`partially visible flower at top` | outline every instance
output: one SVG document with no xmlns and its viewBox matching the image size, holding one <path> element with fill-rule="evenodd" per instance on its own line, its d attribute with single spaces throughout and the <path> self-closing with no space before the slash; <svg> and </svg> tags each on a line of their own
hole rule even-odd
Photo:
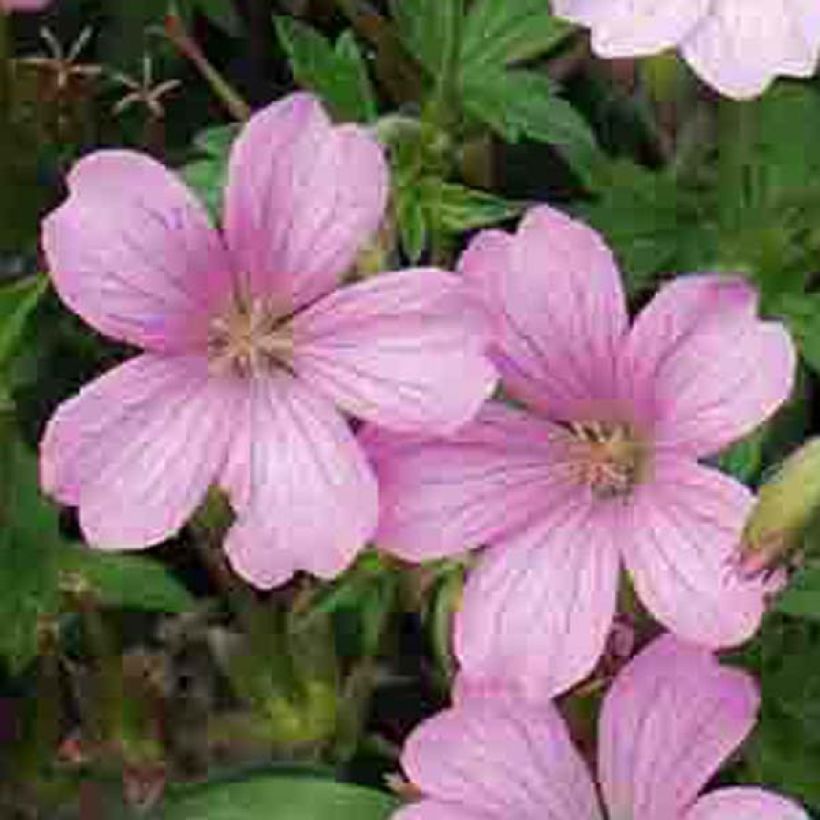
<svg viewBox="0 0 820 820">
<path fill-rule="evenodd" d="M 592 29 L 592 49 L 601 56 L 609 58 L 648 56 L 675 47 L 702 79 L 726 96 L 741 99 L 757 96 L 779 75 L 809 77 L 815 70 L 820 52 L 820 5 L 814 0 L 551 0 L 554 14 Z"/>
<path fill-rule="evenodd" d="M 526 409 L 490 400 L 475 420 L 451 436 L 437 439 L 392 434 L 370 427 L 361 434 L 379 474 L 383 492 L 378 544 L 409 560 L 422 560 L 457 554 L 472 546 L 490 545 L 470 575 L 456 621 L 455 652 L 468 676 L 518 680 L 536 696 L 552 696 L 569 688 L 591 672 L 602 653 L 615 611 L 620 567 L 623 560 L 640 599 L 660 622 L 684 639 L 712 647 L 738 644 L 756 632 L 768 587 L 763 578 L 745 579 L 735 570 L 742 529 L 754 499 L 747 488 L 725 474 L 697 462 L 754 429 L 786 399 L 792 387 L 796 351 L 783 326 L 758 320 L 756 291 L 740 278 L 705 275 L 684 276 L 664 285 L 630 327 L 616 260 L 597 233 L 552 208 L 540 207 L 528 212 L 515 236 L 498 230 L 479 233 L 461 258 L 460 271 L 482 294 L 497 323 L 493 351 L 505 387 Z"/>
<path fill-rule="evenodd" d="M 0 10 L 11 11 L 15 11 L 34 12 L 42 10 L 52 3 L 53 0 L 0 0 Z"/>
<path fill-rule="evenodd" d="M 394 820 L 604 820 L 752 820 L 808 820 L 808 816 L 796 803 L 757 787 L 724 787 L 698 797 L 702 789 L 753 728 L 760 699 L 754 681 L 744 672 L 721 666 L 708 651 L 688 645 L 668 635 L 658 638 L 623 669 L 605 697 L 599 722 L 597 763 L 604 814 L 592 779 L 555 706 L 516 699 L 515 692 L 467 692 L 452 708 L 424 722 L 409 737 L 402 756 L 403 770 L 425 796 L 420 802 L 399 809 Z"/>
<path fill-rule="evenodd" d="M 41 446 L 41 480 L 45 490 L 66 504 L 78 506 L 81 527 L 93 546 L 116 549 L 140 548 L 160 542 L 179 529 L 215 481 L 227 491 L 238 517 L 225 544 L 234 569 L 259 587 L 276 586 L 301 568 L 327 578 L 343 570 L 376 528 L 378 501 L 375 477 L 339 408 L 394 430 L 451 431 L 471 418 L 495 385 L 495 371 L 485 356 L 486 318 L 471 302 L 458 277 L 433 269 L 417 269 L 381 275 L 340 289 L 340 280 L 383 217 L 388 191 L 388 171 L 380 145 L 360 126 L 333 126 L 315 97 L 297 93 L 255 114 L 235 142 L 230 159 L 223 232 L 218 234 L 186 187 L 154 159 L 131 151 L 100 151 L 81 160 L 69 176 L 70 197 L 43 223 L 43 245 L 57 291 L 66 304 L 102 333 L 145 349 L 144 353 L 107 373 L 60 407 L 48 425 Z"/>
</svg>

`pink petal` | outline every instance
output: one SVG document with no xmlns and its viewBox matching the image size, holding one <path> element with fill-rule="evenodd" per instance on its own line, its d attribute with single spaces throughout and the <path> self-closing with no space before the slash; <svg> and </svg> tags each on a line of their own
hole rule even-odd
<svg viewBox="0 0 820 820">
<path fill-rule="evenodd" d="M 708 83 L 727 96 L 744 99 L 760 95 L 777 75 L 809 77 L 815 70 L 820 44 L 820 34 L 817 29 L 817 10 L 808 8 L 808 0 L 757 0 L 753 3 L 743 0 L 718 0 L 711 11 L 683 42 L 683 54 L 695 71 Z"/>
<path fill-rule="evenodd" d="M 389 186 L 387 166 L 380 145 L 362 128 L 350 125 L 333 127 L 317 99 L 299 92 L 270 105 L 251 119 L 234 145 L 231 157 L 225 209 L 225 231 L 237 268 L 247 276 L 256 295 L 276 297 L 280 301 L 285 314 L 331 291 L 377 228 L 385 210 Z"/>
<path fill-rule="evenodd" d="M 360 437 L 379 477 L 381 514 L 376 543 L 408 560 L 423 560 L 456 554 L 516 532 L 542 513 L 564 489 L 560 463 L 566 461 L 563 430 L 552 424 L 493 400 L 484 405 L 476 419 L 451 436 L 435 439 L 393 434 L 368 426 Z"/>
<path fill-rule="evenodd" d="M 642 56 L 656 53 L 677 45 L 705 15 L 711 6 L 713 0 L 596 0 L 553 0 L 553 10 L 556 15 L 592 28 L 592 43 L 595 53 L 606 58 L 619 57 Z"/>
<path fill-rule="evenodd" d="M 279 371 L 254 381 L 247 417 L 237 435 L 223 479 L 239 516 L 226 541 L 227 554 L 236 572 L 258 587 L 269 588 L 285 582 L 297 570 L 305 570 L 327 579 L 344 570 L 375 531 L 377 516 L 377 492 L 375 480 L 364 454 L 342 417 L 323 398 L 285 372 Z"/>
<path fill-rule="evenodd" d="M 41 446 L 41 481 L 45 491 L 64 503 L 79 506 L 81 526 L 93 546 L 116 549 L 140 548 L 156 544 L 174 534 L 202 501 L 225 458 L 241 396 L 235 384 L 210 378 L 204 357 L 162 357 L 146 354 L 126 362 L 85 387 L 79 395 L 61 405 L 48 424 Z"/>
<path fill-rule="evenodd" d="M 496 355 L 504 383 L 516 396 L 560 420 L 580 420 L 590 415 L 597 419 L 601 402 L 611 402 L 615 396 L 615 356 L 628 323 L 619 272 L 608 248 L 595 231 L 546 206 L 530 210 L 514 238 L 497 231 L 479 234 L 461 258 L 460 271 L 485 298 L 496 323 Z"/>
<path fill-rule="evenodd" d="M 562 498 L 557 492 L 545 497 L 544 509 L 537 524 L 491 549 L 468 579 L 461 608 L 455 622 L 455 652 L 466 677 L 494 685 L 504 682 L 517 687 L 534 701 L 543 701 L 571 688 L 590 673 L 602 654 L 615 611 L 619 558 L 613 541 L 616 534 L 608 510 L 592 503 L 576 486 L 568 486 Z"/>
<path fill-rule="evenodd" d="M 725 475 L 687 460 L 671 457 L 657 457 L 650 483 L 638 488 L 631 505 L 625 510 L 620 532 L 624 557 L 640 598 L 657 619 L 680 637 L 712 647 L 734 646 L 751 637 L 758 627 L 764 606 L 764 585 L 758 581 L 743 581 L 733 567 L 742 529 L 753 502 L 752 495 L 744 486 Z"/>
<path fill-rule="evenodd" d="M 600 820 L 601 816 L 589 773 L 573 745 L 562 719 L 550 703 L 535 708 L 519 701 L 500 699 L 479 699 L 444 712 L 424 722 L 409 737 L 402 756 L 402 767 L 412 782 L 437 802 L 454 805 L 466 812 L 474 812 L 477 820 Z M 429 820 L 423 813 L 418 820 Z"/>
<path fill-rule="evenodd" d="M 478 814 L 472 811 L 450 804 L 427 800 L 422 801 L 403 807 L 391 816 L 391 820 L 493 820 L 483 813 Z"/>
<path fill-rule="evenodd" d="M 685 820 L 809 820 L 809 815 L 795 803 L 780 796 L 761 789 L 749 787 L 734 787 L 720 789 L 700 799 L 685 816 Z"/>
<path fill-rule="evenodd" d="M 21 11 L 32 12 L 42 10 L 52 2 L 52 0 L 0 0 L 0 9 L 5 9 L 9 11 Z"/>
<path fill-rule="evenodd" d="M 789 337 L 782 325 L 756 320 L 756 292 L 740 279 L 715 276 L 684 276 L 665 286 L 639 316 L 632 328 L 621 365 L 624 387 L 630 393 L 639 424 L 651 430 L 658 447 L 695 456 L 711 454 L 751 431 L 777 409 L 792 389 L 797 354 Z"/>
<path fill-rule="evenodd" d="M 204 211 L 182 182 L 151 158 L 130 151 L 112 150 L 90 154 L 75 166 L 68 179 L 70 197 L 43 222 L 42 242 L 56 289 L 66 305 L 106 335 L 155 351 L 176 352 L 205 347 L 209 316 L 225 299 L 232 286 L 230 265 L 218 235 L 211 227 Z"/>
<path fill-rule="evenodd" d="M 484 352 L 488 337 L 487 320 L 477 303 L 472 302 L 459 278 L 430 268 L 386 274 L 338 290 L 298 315 L 292 323 L 296 350 L 292 364 L 301 377 L 353 415 L 397 431 L 449 432 L 469 421 L 492 392 L 498 377 Z"/>
<path fill-rule="evenodd" d="M 739 670 L 721 667 L 711 653 L 666 635 L 655 641 L 635 658 L 618 676 L 606 696 L 600 719 L 599 742 L 599 764 L 600 780 L 609 817 L 628 817 L 632 820 L 655 820 L 680 817 L 721 764 L 741 743 L 753 727 L 759 700 L 752 678 Z"/>
</svg>

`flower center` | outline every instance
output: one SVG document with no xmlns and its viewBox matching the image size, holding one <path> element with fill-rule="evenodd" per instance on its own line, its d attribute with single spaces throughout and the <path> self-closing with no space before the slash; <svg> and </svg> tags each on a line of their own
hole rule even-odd
<svg viewBox="0 0 820 820">
<path fill-rule="evenodd" d="M 221 374 L 230 373 L 247 376 L 277 367 L 285 366 L 293 349 L 292 339 L 282 318 L 270 305 L 259 299 L 246 299 L 236 296 L 226 311 L 211 321 L 208 337 L 208 352 L 213 372 Z"/>
<path fill-rule="evenodd" d="M 601 498 L 614 498 L 629 495 L 635 486 L 645 475 L 648 459 L 646 445 L 629 425 L 594 422 L 573 422 L 568 425 L 573 437 L 574 465 L 580 482 L 590 487 L 595 496 Z"/>
</svg>

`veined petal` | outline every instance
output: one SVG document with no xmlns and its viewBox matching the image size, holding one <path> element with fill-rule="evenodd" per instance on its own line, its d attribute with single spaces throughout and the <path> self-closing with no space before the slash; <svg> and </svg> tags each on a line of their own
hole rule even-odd
<svg viewBox="0 0 820 820">
<path fill-rule="evenodd" d="M 484 813 L 479 814 L 455 805 L 431 800 L 423 800 L 401 808 L 391 816 L 391 820 L 495 820 Z"/>
<path fill-rule="evenodd" d="M 590 416 L 596 419 L 602 403 L 615 399 L 615 362 L 619 346 L 628 324 L 620 275 L 611 253 L 598 234 L 586 226 L 549 207 L 539 207 L 528 212 L 514 238 L 497 231 L 479 234 L 459 261 L 460 272 L 484 298 L 495 325 L 495 351 L 504 384 L 513 394 L 557 420 L 583 420 Z"/>
<path fill-rule="evenodd" d="M 639 654 L 618 676 L 605 698 L 600 720 L 599 741 L 599 771 L 604 800 L 610 816 L 646 820 L 682 817 L 699 792 L 723 762 L 743 741 L 754 725 L 759 699 L 754 681 L 743 671 L 721 666 L 710 652 L 665 634 Z"/>
<path fill-rule="evenodd" d="M 402 756 L 403 769 L 413 783 L 437 803 L 456 806 L 470 817 L 506 820 L 601 820 L 593 785 L 587 769 L 573 745 L 561 717 L 550 702 L 537 707 L 506 698 L 473 700 L 439 714 L 421 724 L 409 737 Z M 430 820 L 444 816 L 432 814 Z M 418 820 L 427 820 L 422 813 Z"/>
<path fill-rule="evenodd" d="M 564 491 L 567 466 L 565 435 L 561 428 L 521 411 L 491 400 L 482 408 L 475 420 L 450 436 L 435 438 L 390 433 L 368 425 L 359 436 L 379 476 L 381 517 L 375 541 L 382 547 L 409 560 L 423 560 L 455 554 L 494 541 L 508 533 L 513 534 L 554 505 Z"/>
<path fill-rule="evenodd" d="M 486 681 L 491 686 L 506 682 L 524 692 L 532 701 L 541 702 L 565 691 L 590 674 L 601 655 L 614 617 L 619 573 L 619 556 L 614 541 L 616 533 L 606 505 L 595 504 L 584 489 L 569 484 L 562 498 L 555 493 L 536 524 L 490 549 L 469 577 L 455 625 L 455 652 L 465 676 L 474 681 Z"/>
<path fill-rule="evenodd" d="M 781 325 L 756 319 L 756 292 L 739 278 L 699 275 L 680 278 L 663 287 L 635 321 L 621 363 L 622 391 L 629 395 L 638 423 L 651 432 L 659 449 L 700 457 L 718 450 L 751 431 L 777 409 L 791 392 L 797 358 L 789 335 Z"/>
<path fill-rule="evenodd" d="M 690 811 L 685 814 L 684 820 L 809 820 L 809 815 L 794 802 L 768 791 L 752 787 L 733 787 L 719 789 L 698 800 Z"/>
<path fill-rule="evenodd" d="M 374 477 L 362 451 L 343 418 L 326 400 L 282 370 L 254 380 L 246 418 L 240 423 L 223 480 L 237 512 L 237 520 L 226 541 L 227 554 L 235 570 L 255 586 L 269 588 L 285 582 L 298 570 L 305 570 L 326 579 L 345 569 L 375 530 L 377 518 L 377 491 Z"/>
<path fill-rule="evenodd" d="M 678 457 L 657 457 L 654 463 L 651 482 L 638 487 L 624 514 L 619 530 L 625 561 L 641 600 L 662 624 L 682 638 L 714 648 L 739 644 L 752 636 L 758 627 L 764 608 L 765 584 L 759 581 L 746 581 L 732 568 L 745 520 L 753 504 L 752 493 L 737 481 L 717 471 Z"/>
<path fill-rule="evenodd" d="M 302 378 L 353 415 L 392 430 L 433 433 L 450 432 L 470 420 L 493 391 L 498 376 L 484 352 L 488 339 L 488 324 L 480 305 L 474 302 L 456 276 L 432 269 L 418 269 L 386 274 L 338 290 L 297 315 L 292 322 L 295 351 L 291 365 Z"/>
<path fill-rule="evenodd" d="M 41 446 L 41 481 L 45 491 L 64 503 L 79 506 L 81 527 L 92 546 L 114 549 L 142 548 L 159 543 L 175 533 L 199 504 L 222 467 L 242 399 L 242 391 L 235 383 L 211 379 L 204 357 L 163 357 L 147 354 L 131 360 L 100 377 L 60 407 L 49 422 Z"/>
<path fill-rule="evenodd" d="M 232 286 L 230 264 L 217 233 L 211 228 L 206 213 L 182 182 L 152 158 L 123 149 L 96 152 L 79 161 L 68 177 L 70 197 L 44 220 L 42 242 L 55 287 L 66 305 L 103 333 L 153 351 L 172 352 L 203 349 L 206 343 L 208 321 L 215 307 L 223 303 Z"/>
<path fill-rule="evenodd" d="M 289 313 L 332 290 L 377 228 L 385 210 L 389 186 L 387 166 L 381 147 L 363 128 L 351 125 L 333 126 L 316 97 L 299 92 L 274 103 L 253 116 L 233 145 L 226 196 L 225 235 L 238 269 L 246 276 L 255 295 L 280 301 L 282 313 Z"/>
<path fill-rule="evenodd" d="M 643 56 L 656 53 L 677 45 L 706 15 L 712 4 L 711 0 L 600 0 L 553 0 L 553 10 L 556 15 L 591 28 L 593 50 L 600 56 L 609 58 L 618 57 Z"/>
<path fill-rule="evenodd" d="M 723 94 L 738 99 L 750 98 L 761 94 L 777 75 L 803 77 L 810 76 L 816 68 L 820 38 L 817 26 L 817 8 L 809 9 L 806 0 L 759 0 L 751 4 L 745 0 L 717 0 L 711 10 L 683 41 L 682 51 L 687 61 L 704 80 Z"/>
</svg>

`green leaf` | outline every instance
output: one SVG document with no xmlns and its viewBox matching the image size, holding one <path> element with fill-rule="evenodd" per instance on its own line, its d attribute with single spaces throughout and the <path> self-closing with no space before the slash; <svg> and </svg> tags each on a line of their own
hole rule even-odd
<svg viewBox="0 0 820 820">
<path fill-rule="evenodd" d="M 775 611 L 795 617 L 808 619 L 820 622 L 820 566 L 810 566 L 800 571 L 790 582 L 787 588 L 777 599 L 774 606 Z"/>
<path fill-rule="evenodd" d="M 57 566 L 60 573 L 69 573 L 81 576 L 96 593 L 102 604 L 113 607 L 172 613 L 180 613 L 188 611 L 194 607 L 195 601 L 191 593 L 160 564 L 152 558 L 135 555 L 94 551 L 79 545 L 64 545 L 57 554 Z"/>
<path fill-rule="evenodd" d="M 227 162 L 230 150 L 234 141 L 242 128 L 237 124 L 229 124 L 206 128 L 198 133 L 194 139 L 194 147 L 199 151 L 207 156 Z"/>
<path fill-rule="evenodd" d="M 545 0 L 476 0 L 471 9 L 465 24 L 462 43 L 462 70 L 465 76 L 473 76 L 480 82 L 480 73 L 490 69 L 497 69 L 515 62 L 526 60 L 547 52 L 565 39 L 573 31 L 570 25 L 552 16 Z"/>
<path fill-rule="evenodd" d="M 47 289 L 47 280 L 45 276 L 36 276 L 26 278 L 0 288 L 0 373 L 14 354 L 16 346 L 23 332 L 27 320 Z"/>
<path fill-rule="evenodd" d="M 390 0 L 391 15 L 395 21 L 399 36 L 407 48 L 435 79 L 439 74 L 445 63 L 459 22 L 458 18 L 462 4 L 461 0 Z"/>
<path fill-rule="evenodd" d="M 241 820 L 320 820 L 386 820 L 397 807 L 395 799 L 383 793 L 333 781 L 305 778 L 266 776 L 247 780 L 188 789 L 167 799 L 162 817 L 168 820 Z"/>
<path fill-rule="evenodd" d="M 278 36 L 288 56 L 294 77 L 299 84 L 317 93 L 327 104 L 336 118 L 341 120 L 366 122 L 374 120 L 377 115 L 375 98 L 364 60 L 352 32 L 348 31 L 341 35 L 334 48 L 325 38 L 312 28 L 290 17 L 278 15 L 276 22 Z"/>
<path fill-rule="evenodd" d="M 415 265 L 420 259 L 428 242 L 429 227 L 419 188 L 415 185 L 411 184 L 404 187 L 398 188 L 395 193 L 395 208 L 401 246 L 410 263 Z"/>
<path fill-rule="evenodd" d="M 546 75 L 524 70 L 489 72 L 477 78 L 463 77 L 462 95 L 464 107 L 468 114 L 488 125 L 507 141 L 514 143 L 525 137 L 554 145 L 585 183 L 592 184 L 597 179 L 605 159 L 591 130 L 581 115 L 566 101 L 556 95 L 551 81 Z"/>
<path fill-rule="evenodd" d="M 457 234 L 465 231 L 489 226 L 521 214 L 524 207 L 487 192 L 444 181 L 437 178 L 428 178 L 419 183 L 420 192 L 423 208 L 427 211 L 429 223 L 439 230 L 449 233 Z"/>
<path fill-rule="evenodd" d="M 192 161 L 179 169 L 185 182 L 196 194 L 206 207 L 213 218 L 218 221 L 221 214 L 224 190 L 227 180 L 227 162 L 212 158 Z"/>
<path fill-rule="evenodd" d="M 785 319 L 796 342 L 800 353 L 807 364 L 816 372 L 820 373 L 820 294 L 787 294 L 778 299 L 773 308 L 773 312 Z"/>
</svg>

